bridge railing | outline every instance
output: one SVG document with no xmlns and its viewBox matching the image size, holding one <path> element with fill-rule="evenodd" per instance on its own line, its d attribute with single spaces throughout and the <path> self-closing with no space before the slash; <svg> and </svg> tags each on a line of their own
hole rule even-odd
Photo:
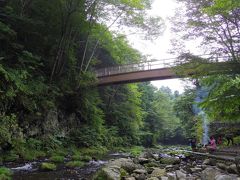
<svg viewBox="0 0 240 180">
<path fill-rule="evenodd" d="M 171 67 L 175 66 L 177 62 L 178 64 L 179 63 L 179 59 L 178 62 L 176 58 L 173 58 L 171 59 L 154 60 L 142 62 L 135 64 L 131 64 L 115 66 L 104 68 L 99 69 L 95 70 L 96 76 L 99 77 L 107 76 L 112 75 L 126 73 L 142 71 L 145 71 L 157 69 Z"/>
<path fill-rule="evenodd" d="M 108 67 L 95 70 L 96 75 L 97 77 L 101 77 L 119 74 L 134 72 L 143 71 L 155 70 L 156 69 L 173 67 L 182 64 L 187 63 L 186 59 L 174 58 L 171 58 L 167 59 L 155 60 L 140 62 L 141 63 L 123 65 Z M 206 54 L 204 55 L 198 55 L 198 56 L 203 58 L 208 59 L 209 62 L 222 62 L 229 58 L 228 56 L 224 56 L 212 57 L 208 55 L 210 54 Z"/>
</svg>

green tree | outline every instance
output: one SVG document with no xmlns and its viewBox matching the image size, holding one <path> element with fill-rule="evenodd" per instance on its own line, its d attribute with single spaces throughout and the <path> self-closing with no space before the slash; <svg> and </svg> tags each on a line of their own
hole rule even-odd
<svg viewBox="0 0 240 180">
<path fill-rule="evenodd" d="M 194 89 L 187 89 L 185 92 L 177 97 L 174 104 L 174 110 L 176 114 L 176 116 L 180 119 L 181 125 L 181 126 L 184 131 L 183 133 L 185 137 L 191 137 L 196 135 L 196 126 L 197 122 L 196 113 L 194 110 L 194 105 L 197 105 L 195 101 L 196 97 L 196 93 Z"/>
</svg>

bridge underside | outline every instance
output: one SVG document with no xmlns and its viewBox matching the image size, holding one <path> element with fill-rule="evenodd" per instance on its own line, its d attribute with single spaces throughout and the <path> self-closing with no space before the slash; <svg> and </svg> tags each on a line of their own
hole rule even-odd
<svg viewBox="0 0 240 180">
<path fill-rule="evenodd" d="M 160 68 L 162 69 L 157 69 L 145 71 L 141 71 L 135 72 L 126 73 L 111 75 L 100 77 L 98 79 L 98 85 L 107 85 L 114 84 L 129 83 L 140 82 L 156 80 L 160 80 L 178 78 L 178 76 L 173 72 L 171 68 Z"/>
</svg>

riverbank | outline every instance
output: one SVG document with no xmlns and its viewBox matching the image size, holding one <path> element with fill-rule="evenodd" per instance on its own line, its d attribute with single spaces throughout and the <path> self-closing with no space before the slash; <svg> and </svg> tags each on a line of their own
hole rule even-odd
<svg viewBox="0 0 240 180">
<path fill-rule="evenodd" d="M 106 164 L 96 175 L 94 179 L 97 180 L 103 179 L 116 180 L 122 179 L 129 180 L 160 180 L 181 180 L 186 179 L 193 180 L 197 180 L 201 179 L 206 180 L 236 180 L 240 179 L 239 172 L 240 174 L 240 168 L 235 164 L 237 163 L 231 161 L 218 159 L 219 158 L 210 158 L 207 156 L 198 156 L 193 153 L 186 152 L 181 148 L 169 148 L 165 149 L 149 149 L 144 152 L 136 157 L 120 158 L 122 159 L 113 160 Z"/>
<path fill-rule="evenodd" d="M 155 148 L 145 149 L 142 147 L 136 147 L 123 149 L 116 153 L 108 152 L 95 149 L 87 149 L 70 153 L 61 156 L 55 152 L 55 156 L 47 157 L 32 161 L 16 162 L 8 162 L 4 163 L 5 167 L 9 168 L 6 177 L 18 180 L 59 179 L 94 179 L 98 180 L 103 179 L 117 180 L 121 179 L 132 180 L 142 180 L 147 179 L 151 180 L 160 179 L 168 180 L 175 179 L 214 179 L 221 180 L 221 178 L 234 179 L 240 178 L 239 175 L 239 170 L 234 161 L 227 161 L 210 157 L 211 156 L 201 156 L 188 152 L 188 147 L 165 147 L 159 146 Z"/>
<path fill-rule="evenodd" d="M 2 166 L 0 169 L 0 179 L 4 179 L 11 178 L 19 180 L 21 179 L 25 180 L 26 179 L 32 180 L 43 179 L 55 179 L 64 178 L 77 179 L 81 178 L 86 179 L 90 179 L 97 170 L 111 159 L 115 159 L 121 157 L 126 157 L 130 156 L 134 156 L 139 154 L 143 151 L 143 147 L 136 146 L 131 148 L 117 148 L 117 147 L 113 150 L 109 150 L 103 147 L 99 147 L 83 148 L 70 147 L 67 149 L 59 149 L 54 151 L 48 152 L 47 156 L 31 160 L 27 160 L 22 158 L 14 159 L 16 160 L 2 162 Z M 112 153 L 114 152 L 121 152 L 119 153 Z"/>
</svg>

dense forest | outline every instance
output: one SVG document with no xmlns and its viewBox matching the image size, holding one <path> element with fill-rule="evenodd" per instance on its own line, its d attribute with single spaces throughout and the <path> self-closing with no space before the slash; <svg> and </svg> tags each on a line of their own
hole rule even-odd
<svg viewBox="0 0 240 180">
<path fill-rule="evenodd" d="M 50 1 L 34 0 L 0 0 L 0 146 L 1 155 L 4 160 L 21 158 L 32 159 L 43 155 L 47 152 L 66 147 L 108 149 L 138 145 L 149 147 L 158 144 L 186 144 L 189 137 L 197 136 L 201 139 L 203 129 L 201 118 L 194 109 L 194 105 L 204 110 L 211 121 L 239 121 L 240 99 L 239 93 L 240 85 L 239 68 L 240 35 L 239 14 L 240 2 L 228 0 L 177 0 L 181 3 L 185 3 L 188 10 L 184 19 L 175 18 L 173 23 L 177 24 L 173 30 L 183 36 L 175 45 L 186 39 L 202 36 L 203 46 L 208 46 L 208 53 L 213 57 L 225 57 L 228 62 L 225 66 L 215 67 L 209 66 L 210 60 L 189 54 L 185 51 L 176 47 L 179 51 L 179 57 L 189 62 L 187 65 L 179 65 L 175 72 L 182 74 L 192 71 L 198 72 L 189 78 L 196 86 L 186 89 L 182 95 L 165 87 L 157 89 L 148 82 L 133 84 L 112 85 L 99 87 L 95 85 L 97 81 L 94 72 L 96 68 L 111 66 L 118 64 L 128 64 L 148 60 L 141 53 L 130 46 L 125 35 L 110 29 L 133 28 L 136 32 L 144 32 L 142 36 L 147 39 L 153 39 L 161 34 L 164 28 L 164 21 L 159 17 L 151 17 L 146 13 L 151 7 L 151 0 L 119 0 L 113 1 L 103 0 L 54 0 Z M 208 93 L 198 105 L 195 98 L 199 95 L 199 89 L 204 86 L 208 88 Z M 221 75 L 214 73 L 205 74 L 221 67 Z M 184 28 L 186 34 L 182 34 Z"/>
</svg>

